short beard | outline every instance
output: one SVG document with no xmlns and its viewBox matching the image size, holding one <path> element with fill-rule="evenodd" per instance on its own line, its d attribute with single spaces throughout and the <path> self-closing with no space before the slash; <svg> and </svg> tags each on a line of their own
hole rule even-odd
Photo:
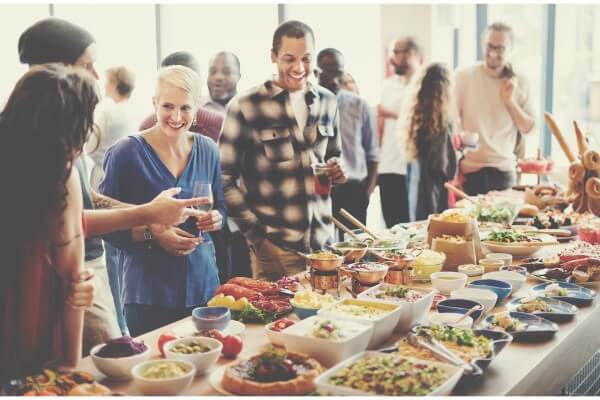
<svg viewBox="0 0 600 400">
<path fill-rule="evenodd" d="M 403 76 L 407 74 L 408 68 L 405 66 L 401 66 L 403 65 L 398 66 L 394 65 L 394 71 L 396 75 Z"/>
</svg>

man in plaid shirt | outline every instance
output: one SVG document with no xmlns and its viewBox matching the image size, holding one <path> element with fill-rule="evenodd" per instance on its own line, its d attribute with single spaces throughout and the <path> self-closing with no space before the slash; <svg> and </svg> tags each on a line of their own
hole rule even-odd
<svg viewBox="0 0 600 400">
<path fill-rule="evenodd" d="M 313 164 L 327 163 L 327 174 L 333 183 L 345 183 L 346 177 L 338 158 L 341 152 L 338 123 L 336 98 L 331 92 L 309 81 L 314 54 L 314 36 L 310 27 L 298 21 L 289 21 L 280 25 L 274 33 L 271 58 L 278 68 L 278 76 L 234 98 L 229 105 L 222 130 L 220 144 L 223 186 L 229 216 L 237 224 L 251 246 L 252 269 L 254 278 L 273 280 L 305 271 L 305 260 L 294 251 L 308 252 L 322 248 L 333 237 L 330 196 L 315 194 Z"/>
</svg>

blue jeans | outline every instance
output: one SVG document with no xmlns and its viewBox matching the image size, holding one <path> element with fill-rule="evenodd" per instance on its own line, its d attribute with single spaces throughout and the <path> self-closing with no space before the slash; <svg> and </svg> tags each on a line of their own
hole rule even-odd
<svg viewBox="0 0 600 400">
<path fill-rule="evenodd" d="M 105 249 L 106 266 L 108 274 L 111 291 L 113 296 L 116 314 L 119 327 L 123 335 L 129 335 L 128 328 L 125 319 L 121 299 L 121 279 L 122 279 L 119 267 L 119 262 L 118 258 L 119 254 L 119 250 L 105 241 L 104 243 Z"/>
<path fill-rule="evenodd" d="M 164 307 L 131 303 L 124 305 L 124 314 L 132 337 L 136 337 L 174 322 L 191 315 L 193 308 L 178 308 Z"/>
</svg>

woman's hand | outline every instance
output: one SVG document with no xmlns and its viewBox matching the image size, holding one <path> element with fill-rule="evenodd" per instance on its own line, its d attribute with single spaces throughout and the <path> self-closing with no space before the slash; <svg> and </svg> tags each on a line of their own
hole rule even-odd
<svg viewBox="0 0 600 400">
<path fill-rule="evenodd" d="M 68 289 L 67 297 L 67 301 L 73 308 L 80 309 L 85 309 L 93 304 L 94 292 L 95 289 L 93 280 L 94 274 L 92 270 L 86 269 L 79 272 L 79 279 L 75 281 L 72 281 Z"/>
<path fill-rule="evenodd" d="M 211 210 L 213 211 L 208 212 L 201 216 L 196 218 L 196 224 L 199 230 L 203 232 L 207 232 L 221 230 L 223 222 L 223 218 L 220 212 L 216 210 Z"/>
<path fill-rule="evenodd" d="M 167 252 L 175 256 L 184 256 L 193 252 L 199 244 L 203 243 L 203 239 L 181 229 L 177 227 L 172 227 L 157 229 L 156 230 L 151 226 L 151 232 L 156 243 Z"/>
</svg>

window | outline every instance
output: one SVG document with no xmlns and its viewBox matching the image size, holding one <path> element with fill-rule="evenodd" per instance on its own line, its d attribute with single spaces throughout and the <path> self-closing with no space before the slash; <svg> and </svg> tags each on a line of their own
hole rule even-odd
<svg viewBox="0 0 600 400">
<path fill-rule="evenodd" d="M 527 136 L 526 147 L 526 157 L 536 157 L 540 142 L 540 126 L 544 123 L 543 115 L 539 115 L 540 105 L 540 97 L 542 85 L 542 45 L 545 41 L 542 23 L 544 17 L 543 10 L 544 5 L 532 4 L 511 5 L 497 4 L 489 4 L 488 9 L 488 23 L 500 21 L 505 23 L 512 27 L 515 35 L 515 45 L 512 53 L 511 62 L 515 68 L 516 72 L 524 74 L 528 82 L 533 108 L 535 112 L 536 126 Z"/>
<path fill-rule="evenodd" d="M 202 81 L 206 81 L 208 70 L 208 62 L 213 55 L 220 51 L 230 51 L 237 55 L 241 64 L 241 78 L 237 90 L 242 91 L 259 84 L 270 78 L 277 71 L 270 60 L 270 51 L 272 40 L 272 35 L 278 24 L 276 4 L 263 4 L 243 5 L 237 4 L 215 5 L 204 4 L 202 5 L 161 5 L 161 39 L 162 57 L 176 51 L 189 51 L 197 57 L 202 67 Z M 206 96 L 209 92 L 204 86 L 203 92 Z"/>
<path fill-rule="evenodd" d="M 42 4 L 14 5 L 6 5 L 4 4 L 0 6 L 1 10 L 0 15 L 0 26 L 2 26 L 2 35 L 0 35 L 0 54 L 4 55 L 2 62 L 2 78 L 0 81 L 0 105 L 5 103 L 16 82 L 23 74 L 27 70 L 27 66 L 20 63 L 17 49 L 18 45 L 18 39 L 23 31 L 35 22 L 49 16 L 49 6 Z"/>
<path fill-rule="evenodd" d="M 54 16 L 68 20 L 85 28 L 95 37 L 98 48 L 98 56 L 96 67 L 101 79 L 101 88 L 105 79 L 105 70 L 110 67 L 122 65 L 132 69 L 136 75 L 136 85 L 130 100 L 132 119 L 136 125 L 153 109 L 151 101 L 154 90 L 154 80 L 156 73 L 156 51 L 155 18 L 154 5 L 82 5 L 56 4 Z"/>
<path fill-rule="evenodd" d="M 456 61 L 458 67 L 475 63 L 476 61 L 476 50 L 474 38 L 476 35 L 476 27 L 475 4 L 442 4 L 434 6 L 434 21 L 438 22 L 432 25 L 434 41 L 432 53 L 434 56 L 432 61 L 443 62 L 452 70 Z"/>
<path fill-rule="evenodd" d="M 558 4 L 556 15 L 556 33 L 553 114 L 572 151 L 577 152 L 576 141 L 572 121 L 577 121 L 583 131 L 587 133 L 593 147 L 598 148 L 600 144 L 600 5 L 578 5 Z M 557 143 L 553 138 L 552 149 L 552 156 L 556 163 L 566 165 L 568 160 Z"/>
<path fill-rule="evenodd" d="M 301 4 L 286 5 L 286 20 L 299 20 L 309 25 L 312 29 L 315 35 L 317 54 L 322 48 L 334 47 L 343 53 L 345 61 L 345 69 L 354 77 L 361 94 L 370 104 L 377 104 L 380 99 L 380 87 L 383 76 L 383 65 L 384 59 L 381 52 L 380 5 L 359 5 L 355 4 L 333 5 Z"/>
</svg>

